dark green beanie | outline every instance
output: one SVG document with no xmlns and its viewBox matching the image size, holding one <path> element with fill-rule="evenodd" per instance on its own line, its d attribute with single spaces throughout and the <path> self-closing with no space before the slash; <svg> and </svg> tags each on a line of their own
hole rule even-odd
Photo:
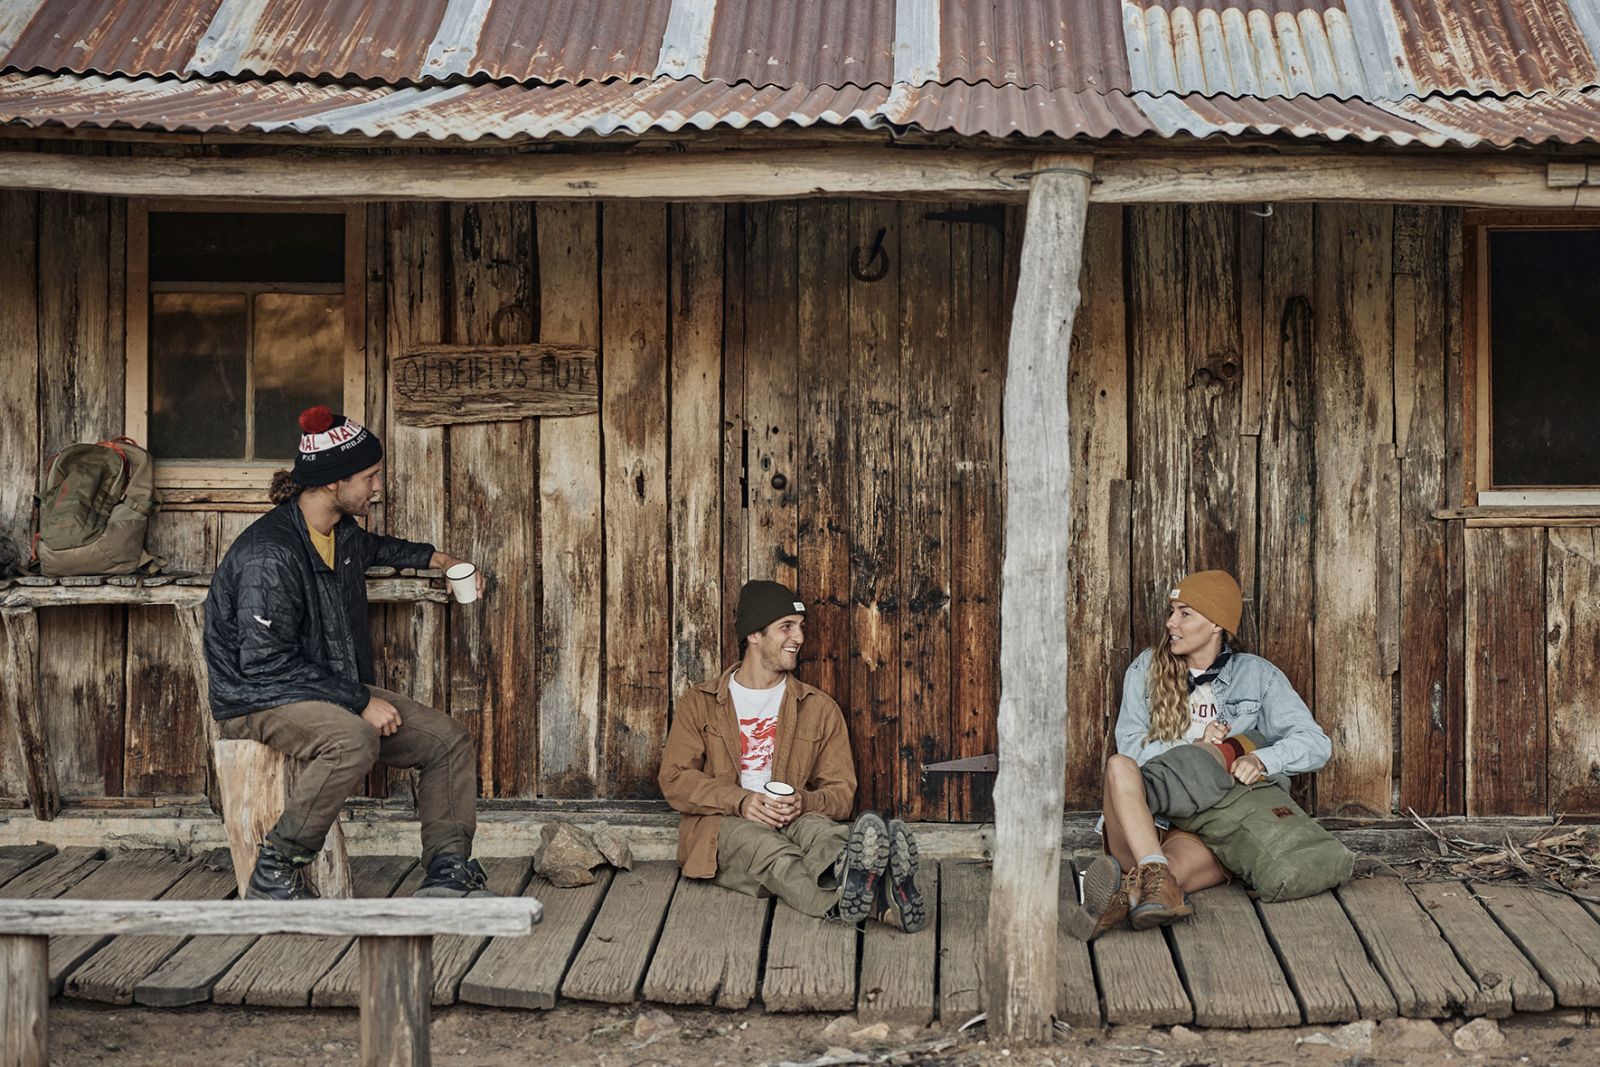
<svg viewBox="0 0 1600 1067">
<path fill-rule="evenodd" d="M 738 640 L 742 643 L 747 636 L 762 630 L 773 622 L 790 615 L 805 613 L 805 607 L 792 590 L 777 582 L 752 579 L 741 588 L 736 610 L 736 629 Z"/>
</svg>

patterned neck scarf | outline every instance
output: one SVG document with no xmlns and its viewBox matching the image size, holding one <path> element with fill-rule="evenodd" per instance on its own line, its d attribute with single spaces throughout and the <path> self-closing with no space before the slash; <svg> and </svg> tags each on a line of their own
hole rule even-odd
<svg viewBox="0 0 1600 1067">
<path fill-rule="evenodd" d="M 1216 679 L 1225 665 L 1231 657 L 1233 651 L 1224 648 L 1209 667 L 1198 675 L 1191 671 L 1186 676 L 1188 691 L 1192 693 L 1201 686 L 1209 684 Z"/>
</svg>

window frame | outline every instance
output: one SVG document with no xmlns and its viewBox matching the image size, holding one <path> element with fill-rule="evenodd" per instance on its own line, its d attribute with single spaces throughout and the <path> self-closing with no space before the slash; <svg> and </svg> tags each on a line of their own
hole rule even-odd
<svg viewBox="0 0 1600 1067">
<path fill-rule="evenodd" d="M 1528 510 L 1600 506 L 1600 482 L 1586 486 L 1497 486 L 1493 480 L 1492 359 L 1489 284 L 1490 270 L 1489 239 L 1492 232 L 1508 230 L 1600 230 L 1600 210 L 1516 211 L 1472 209 L 1463 212 L 1463 279 L 1464 371 L 1462 381 L 1464 426 L 1463 447 L 1464 505 L 1488 508 L 1501 507 Z"/>
<path fill-rule="evenodd" d="M 144 198 L 129 200 L 127 213 L 125 349 L 126 358 L 124 434 L 143 444 L 148 444 L 149 412 L 149 320 L 151 305 L 149 270 L 149 216 L 150 212 L 338 214 L 344 216 L 344 265 L 342 290 L 345 302 L 342 411 L 354 420 L 366 423 L 366 337 L 365 249 L 366 205 L 356 203 L 201 200 Z M 164 461 L 157 456 L 154 469 L 155 484 L 168 504 L 216 502 L 266 504 L 269 473 L 284 466 L 282 462 L 219 460 Z M 219 284 L 218 291 L 272 290 L 270 285 Z"/>
</svg>

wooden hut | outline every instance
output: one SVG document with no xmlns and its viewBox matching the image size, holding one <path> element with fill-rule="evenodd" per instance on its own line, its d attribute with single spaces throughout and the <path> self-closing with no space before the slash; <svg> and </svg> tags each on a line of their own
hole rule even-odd
<svg viewBox="0 0 1600 1067">
<path fill-rule="evenodd" d="M 181 618 L 230 540 L 264 508 L 267 475 L 286 458 L 285 412 L 331 399 L 386 438 L 388 491 L 373 524 L 477 559 L 493 576 L 482 610 L 447 608 L 425 582 L 396 580 L 375 620 L 382 682 L 446 709 L 475 731 L 485 809 L 652 810 L 656 759 L 677 692 L 731 656 L 731 599 L 747 576 L 797 582 L 812 617 L 804 673 L 848 709 L 863 803 L 921 821 L 990 821 L 987 785 L 926 765 L 1001 752 L 1000 859 L 1049 873 L 1050 897 L 1017 906 L 1053 918 L 1056 845 L 1023 843 L 1059 811 L 1093 809 L 1124 665 L 1152 636 L 1174 575 L 1221 566 L 1245 586 L 1247 643 L 1283 667 L 1334 739 L 1333 761 L 1302 793 L 1334 816 L 1594 814 L 1600 807 L 1600 726 L 1593 675 L 1600 630 L 1600 457 L 1591 428 L 1600 230 L 1600 14 L 1580 0 L 1541 0 L 1504 10 L 1406 0 L 1307 0 L 1293 16 L 1256 2 L 1077 0 L 593 4 L 242 0 L 165 4 L 0 0 L 0 533 L 25 551 L 40 464 L 65 444 L 128 433 L 155 448 L 165 501 L 150 542 L 184 583 L 6 587 L 6 684 L 0 700 L 0 796 L 37 813 L 180 806 L 207 786 L 206 712 Z M 404 806 L 406 781 L 375 777 L 368 792 Z"/>
</svg>

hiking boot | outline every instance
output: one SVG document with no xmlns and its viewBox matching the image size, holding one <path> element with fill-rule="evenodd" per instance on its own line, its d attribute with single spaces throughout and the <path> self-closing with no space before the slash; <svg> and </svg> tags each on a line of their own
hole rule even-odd
<svg viewBox="0 0 1600 1067">
<path fill-rule="evenodd" d="M 1151 863 L 1138 866 L 1136 873 L 1139 879 L 1138 898 L 1130 910 L 1133 929 L 1142 930 L 1168 924 L 1193 914 L 1193 909 L 1167 864 Z"/>
<path fill-rule="evenodd" d="M 440 897 L 491 897 L 496 895 L 487 889 L 486 876 L 479 862 L 458 854 L 446 853 L 436 856 L 429 864 L 422 883 L 412 896 L 421 898 Z"/>
<path fill-rule="evenodd" d="M 271 844 L 262 842 L 257 860 L 246 888 L 245 898 L 252 900 L 292 901 L 314 899 L 318 897 L 306 881 L 304 868 L 309 864 L 311 857 L 299 861 L 281 852 Z"/>
<path fill-rule="evenodd" d="M 917 932 L 925 927 L 927 920 L 926 910 L 922 896 L 915 883 L 918 860 L 918 847 L 906 824 L 897 818 L 888 822 L 889 856 L 887 875 L 879 881 L 872 917 L 879 921 L 907 932 Z"/>
<path fill-rule="evenodd" d="M 854 926 L 869 918 L 889 861 L 890 837 L 887 827 L 880 816 L 872 812 L 863 812 L 852 826 L 846 843 L 834 865 L 839 894 L 834 910 L 835 916 L 843 923 Z"/>
<path fill-rule="evenodd" d="M 1092 861 L 1085 872 L 1083 882 L 1083 903 L 1067 916 L 1066 932 L 1077 940 L 1088 942 L 1124 922 L 1129 915 L 1131 899 L 1137 897 L 1138 881 L 1137 871 L 1131 871 L 1124 875 L 1117 860 L 1106 853 Z"/>
</svg>

